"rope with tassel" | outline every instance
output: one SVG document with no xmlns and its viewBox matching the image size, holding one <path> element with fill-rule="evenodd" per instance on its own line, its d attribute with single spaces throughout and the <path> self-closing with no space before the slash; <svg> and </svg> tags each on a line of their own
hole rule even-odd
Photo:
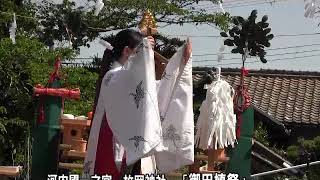
<svg viewBox="0 0 320 180">
<path fill-rule="evenodd" d="M 239 139 L 241 134 L 242 114 L 251 104 L 251 98 L 249 94 L 247 86 L 244 85 L 244 79 L 247 75 L 248 77 L 249 72 L 244 66 L 245 61 L 247 56 L 248 48 L 246 48 L 245 51 L 244 55 L 242 57 L 242 65 L 240 79 L 240 85 L 238 85 L 235 93 L 234 102 L 234 109 L 236 114 L 237 120 L 236 135 L 237 139 Z M 246 42 L 246 47 L 248 47 L 247 44 Z"/>
</svg>

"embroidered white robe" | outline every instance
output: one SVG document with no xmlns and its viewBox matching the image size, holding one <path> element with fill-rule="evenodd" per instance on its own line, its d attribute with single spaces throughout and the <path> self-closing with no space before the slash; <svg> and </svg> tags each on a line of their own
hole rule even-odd
<svg viewBox="0 0 320 180">
<path fill-rule="evenodd" d="M 146 155 L 161 142 L 161 126 L 159 116 L 158 103 L 156 94 L 155 71 L 154 67 L 153 54 L 147 39 L 144 39 L 144 43 L 137 47 L 138 53 L 131 58 L 129 60 L 124 69 L 115 73 L 111 76 L 106 75 L 104 79 L 104 84 L 101 88 L 103 99 L 107 100 L 104 103 L 107 116 L 107 119 L 114 136 L 125 149 L 126 153 L 126 164 L 131 165 Z"/>
<path fill-rule="evenodd" d="M 115 140 L 119 143 L 114 143 L 115 160 L 119 169 L 124 149 L 126 152 L 126 164 L 130 165 L 142 158 L 142 164 L 149 164 L 153 166 L 149 168 L 142 167 L 142 172 L 154 172 L 155 166 L 155 161 L 158 168 L 161 172 L 168 172 L 193 163 L 194 130 L 192 103 L 192 66 L 191 57 L 186 66 L 182 62 L 184 47 L 179 49 L 177 53 L 172 57 L 166 68 L 166 72 L 159 84 L 159 88 L 156 87 L 153 52 L 146 38 L 143 43 L 137 47 L 137 52 L 135 56 L 130 57 L 128 63 L 123 67 L 118 67 L 108 72 L 103 79 L 98 102 L 88 143 L 88 153 L 84 163 L 90 168 L 88 174 L 93 174 L 100 128 L 102 117 L 105 111 L 107 117 L 107 121 L 113 133 Z"/>
<path fill-rule="evenodd" d="M 154 70 L 153 52 L 147 39 L 144 39 L 142 44 L 137 47 L 137 53 L 129 58 L 128 63 L 122 68 L 116 68 L 108 72 L 104 77 L 102 81 L 99 99 L 90 134 L 88 145 L 88 153 L 84 163 L 88 166 L 89 174 L 93 174 L 96 156 L 96 148 L 97 148 L 102 116 L 106 113 L 108 123 L 112 131 L 114 137 L 119 143 L 115 152 L 115 159 L 119 160 L 122 153 L 118 153 L 121 149 L 120 143 L 126 151 L 126 164 L 130 165 L 145 156 L 161 142 L 161 126 L 158 107 Z"/>
<path fill-rule="evenodd" d="M 185 66 L 183 57 L 186 46 L 185 44 L 183 47 L 179 48 L 175 55 L 170 60 L 166 67 L 161 80 L 160 81 L 158 89 L 158 99 L 159 103 L 160 117 L 162 124 L 163 142 L 164 150 L 155 154 L 156 164 L 161 173 L 164 173 L 178 169 L 186 165 L 194 164 L 194 127 L 193 104 L 192 77 L 192 55 Z"/>
</svg>

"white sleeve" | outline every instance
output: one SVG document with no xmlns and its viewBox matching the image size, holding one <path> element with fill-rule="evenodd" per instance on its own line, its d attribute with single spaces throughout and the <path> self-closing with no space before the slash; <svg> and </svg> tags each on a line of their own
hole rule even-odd
<svg viewBox="0 0 320 180">
<path fill-rule="evenodd" d="M 165 150 L 156 154 L 156 163 L 159 170 L 163 173 L 169 172 L 180 168 L 186 165 L 194 164 L 194 130 L 193 107 L 192 77 L 192 59 L 191 57 L 186 65 L 182 62 L 183 58 L 184 46 L 177 51 L 177 52 L 170 60 L 166 67 L 165 72 L 162 79 L 161 79 L 158 93 L 159 107 L 160 112 L 163 116 L 162 119 L 163 143 Z"/>
<path fill-rule="evenodd" d="M 144 42 L 138 46 L 136 54 L 130 57 L 127 63 L 123 69 L 114 73 L 110 79 L 110 80 L 106 78 L 107 83 L 103 82 L 102 88 L 104 100 L 104 105 L 107 116 L 108 123 L 112 131 L 115 138 L 123 145 L 126 152 L 126 162 L 128 166 L 150 153 L 161 141 L 161 125 L 159 115 L 154 69 L 153 52 L 151 47 L 147 39 L 144 39 Z"/>
</svg>

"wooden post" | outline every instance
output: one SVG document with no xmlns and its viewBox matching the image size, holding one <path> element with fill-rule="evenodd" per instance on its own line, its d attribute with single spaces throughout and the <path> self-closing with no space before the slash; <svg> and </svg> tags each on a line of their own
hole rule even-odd
<svg viewBox="0 0 320 180">
<path fill-rule="evenodd" d="M 22 168 L 21 166 L 0 166 L 0 176 L 15 177 L 19 176 L 21 172 Z"/>
<path fill-rule="evenodd" d="M 230 155 L 230 160 L 228 163 L 227 172 L 225 173 L 234 173 L 239 174 L 239 178 L 243 179 L 244 178 L 249 179 L 251 174 L 251 156 L 252 140 L 254 125 L 254 111 L 252 107 L 250 107 L 247 109 L 241 114 L 242 118 L 241 131 L 241 135 L 235 148 L 231 150 Z"/>
</svg>

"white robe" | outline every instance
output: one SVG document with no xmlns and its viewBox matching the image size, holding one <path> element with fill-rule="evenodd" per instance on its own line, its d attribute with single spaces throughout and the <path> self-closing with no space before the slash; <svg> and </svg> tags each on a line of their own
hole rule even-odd
<svg viewBox="0 0 320 180">
<path fill-rule="evenodd" d="M 170 60 L 166 67 L 158 88 L 158 94 L 159 108 L 162 122 L 163 140 L 164 150 L 155 154 L 156 164 L 160 172 L 164 173 L 178 169 L 186 165 L 194 164 L 194 127 L 193 104 L 192 77 L 192 58 L 191 56 L 186 65 L 184 63 L 183 57 L 185 46 L 178 49 L 175 55 Z"/>
<path fill-rule="evenodd" d="M 146 38 L 144 41 L 137 49 L 138 53 L 130 58 L 124 69 L 113 73 L 107 73 L 105 78 L 103 80 L 104 84 L 101 86 L 102 98 L 105 99 L 104 105 L 109 125 L 115 137 L 126 150 L 126 164 L 130 165 L 142 158 L 157 146 L 161 141 L 161 126 L 158 107 L 158 103 L 156 94 L 155 69 L 154 70 L 153 52 Z"/>
<path fill-rule="evenodd" d="M 160 173 L 166 173 L 180 168 L 186 165 L 194 164 L 194 125 L 192 87 L 192 56 L 188 61 L 188 62 L 185 66 L 183 62 L 183 52 L 185 47 L 183 47 L 178 49 L 176 53 L 169 61 L 167 65 L 160 81 L 157 81 L 157 87 L 160 116 L 162 123 L 163 138 L 161 146 L 157 146 L 162 150 L 156 152 L 155 155 L 141 159 L 142 174 L 147 174 L 155 172 L 155 167 L 160 170 Z"/>
<path fill-rule="evenodd" d="M 101 123 L 97 121 L 106 112 L 107 120 L 116 141 L 114 145 L 115 159 L 118 169 L 125 149 L 126 153 L 126 164 L 131 165 L 141 158 L 142 164 L 149 163 L 154 166 L 147 168 L 142 166 L 143 172 L 151 173 L 155 168 L 155 161 L 158 168 L 161 172 L 168 172 L 193 163 L 194 134 L 193 133 L 194 126 L 193 121 L 192 98 L 192 71 L 191 58 L 185 67 L 182 62 L 182 57 L 184 48 L 180 48 L 176 54 L 171 59 L 166 68 L 166 74 L 159 83 L 159 87 L 157 87 L 155 77 L 155 68 L 153 51 L 147 39 L 144 39 L 142 44 L 137 47 L 137 53 L 129 58 L 128 62 L 125 66 L 115 68 L 107 73 L 103 78 L 97 107 L 92 126 L 88 144 L 88 152 L 85 162 L 91 162 L 89 165 L 90 174 L 94 174 L 95 157 Z"/>
</svg>

